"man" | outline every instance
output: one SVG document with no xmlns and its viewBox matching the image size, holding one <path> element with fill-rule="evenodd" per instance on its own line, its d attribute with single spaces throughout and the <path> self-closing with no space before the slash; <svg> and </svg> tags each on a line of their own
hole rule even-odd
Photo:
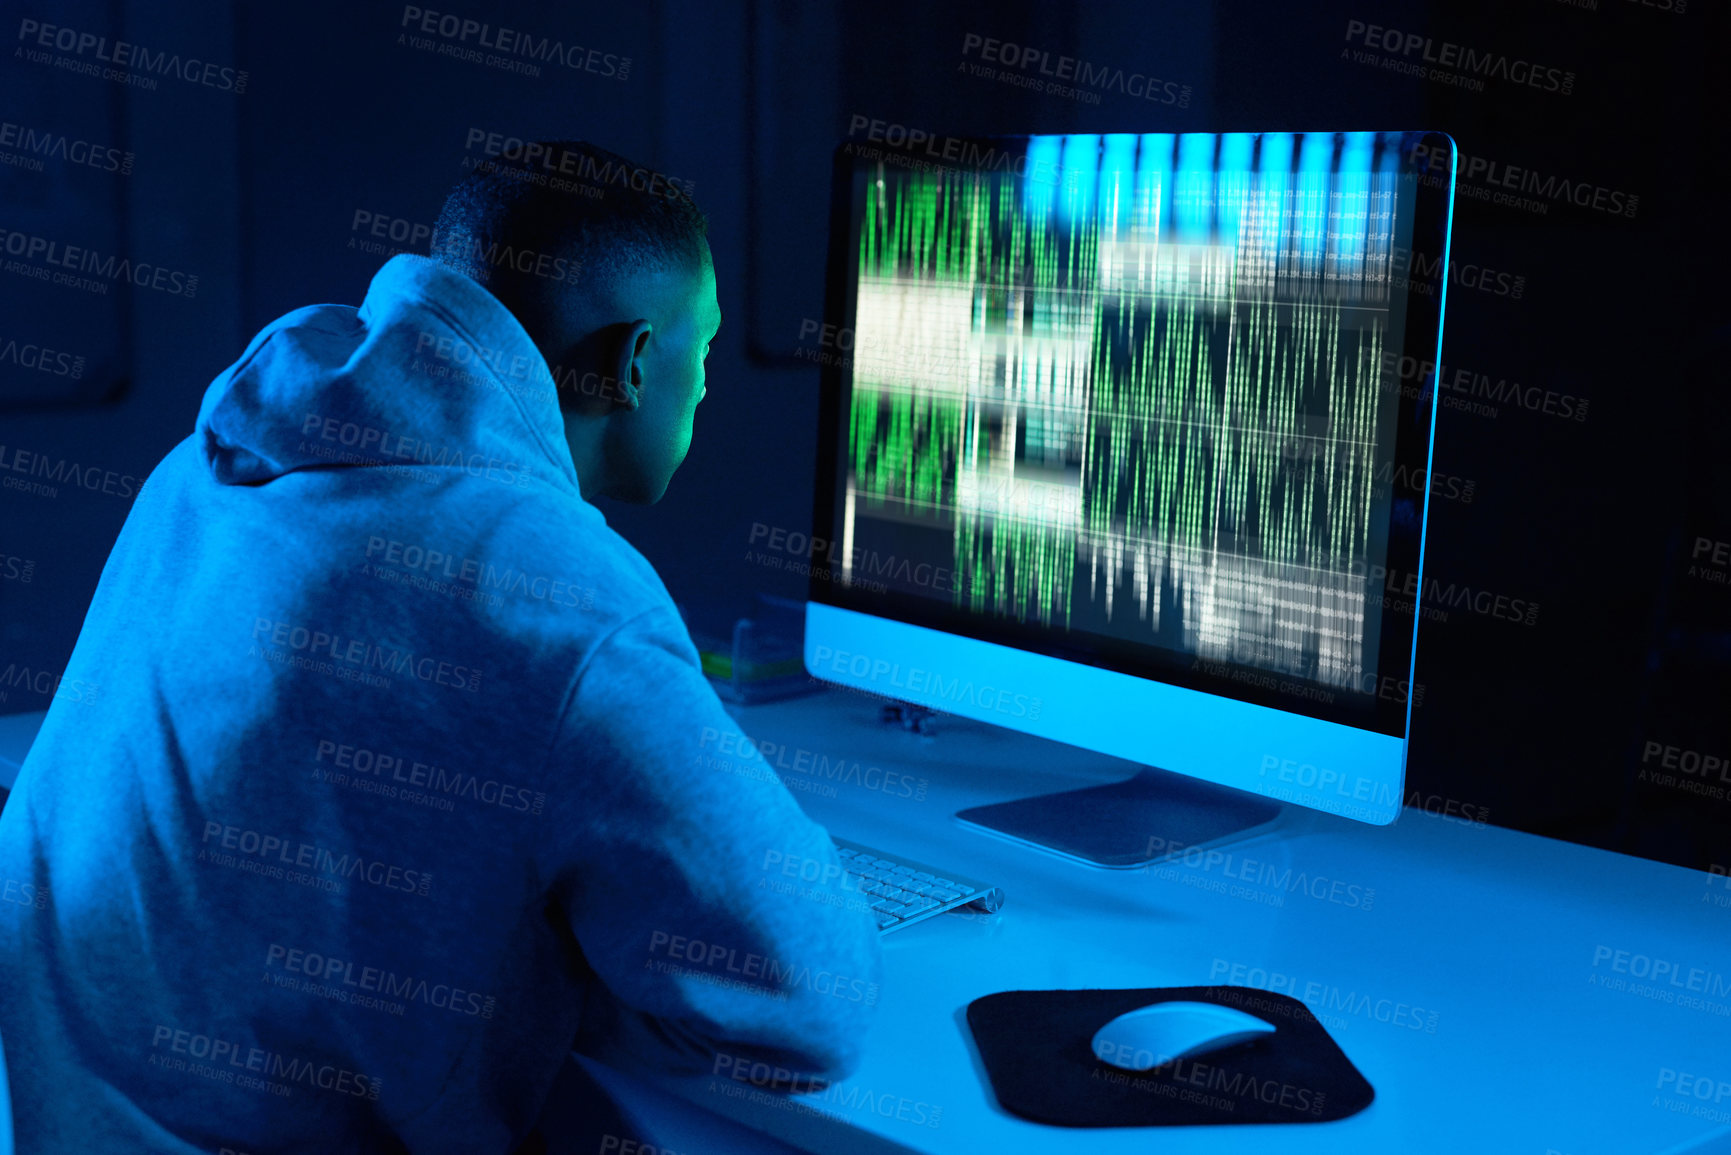
<svg viewBox="0 0 1731 1155">
<path fill-rule="evenodd" d="M 528 1137 L 579 1030 L 598 1053 L 697 1071 L 758 1061 L 799 1081 L 852 1068 L 876 1000 L 880 962 L 872 917 L 841 891 L 835 848 L 757 756 L 740 748 L 661 580 L 588 500 L 658 501 L 687 451 L 719 311 L 704 219 L 681 191 L 618 157 L 579 142 L 535 146 L 558 164 L 488 164 L 456 188 L 439 219 L 433 259 L 397 255 L 376 274 L 362 305 L 305 307 L 269 325 L 208 389 L 194 430 L 149 477 L 110 557 L 65 676 L 101 686 L 96 700 L 54 702 L 0 821 L 0 874 L 33 900 L 0 905 L 0 1022 L 21 1152 L 510 1151 Z"/>
</svg>

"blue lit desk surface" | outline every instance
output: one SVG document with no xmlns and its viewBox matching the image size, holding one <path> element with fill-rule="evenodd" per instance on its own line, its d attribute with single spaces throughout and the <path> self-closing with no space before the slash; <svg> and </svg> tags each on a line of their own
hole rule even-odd
<svg viewBox="0 0 1731 1155">
<path fill-rule="evenodd" d="M 926 779 L 923 801 L 851 783 L 794 792 L 810 814 L 836 834 L 1003 886 L 1007 902 L 997 915 L 947 914 L 886 936 L 884 989 L 859 1072 L 803 1108 L 717 1079 L 632 1075 L 753 1128 L 817 1152 L 1391 1152 L 1654 1153 L 1721 1130 L 1731 1110 L 1731 887 L 1703 873 L 1409 809 L 1393 827 L 1374 827 L 1290 806 L 1274 831 L 1229 847 L 1231 860 L 1136 873 L 1093 869 L 981 834 L 954 821 L 957 809 L 1129 776 L 1133 764 L 947 716 L 931 740 L 879 723 L 875 701 L 839 690 L 731 711 L 754 739 L 782 744 L 783 779 L 802 787 L 823 786 L 823 777 L 796 769 L 799 750 Z M 1048 1127 L 1011 1116 L 996 1103 L 963 1015 L 970 1000 L 995 991 L 1206 985 L 1271 986 L 1304 999 L 1376 1090 L 1376 1102 L 1348 1120 L 1314 1124 L 1086 1129 Z M 1634 992 L 1652 959 L 1676 964 L 1680 986 L 1661 980 Z M 1702 1006 L 1681 1005 L 1694 969 L 1701 992 Z"/>
<path fill-rule="evenodd" d="M 1094 870 L 983 835 L 954 822 L 962 807 L 1129 776 L 1132 764 L 946 716 L 931 740 L 879 724 L 874 700 L 835 692 L 732 711 L 752 737 L 786 747 L 774 760 L 798 767 L 800 750 L 926 780 L 923 800 L 792 769 L 783 772 L 807 811 L 836 834 L 986 879 L 1007 891 L 998 915 L 947 914 L 885 937 L 886 979 L 860 1071 L 822 1096 L 736 1098 L 749 1084 L 600 1069 L 615 1100 L 667 1125 L 662 1139 L 681 1155 L 716 1148 L 700 1113 L 677 1119 L 665 1092 L 811 1151 L 830 1152 L 1393 1152 L 1658 1153 L 1714 1133 L 1699 1155 L 1731 1149 L 1731 891 L 1724 878 L 1412 810 L 1383 829 L 1289 807 L 1276 830 L 1228 847 L 1232 859 L 1139 873 Z M 1374 1104 L 1350 1119 L 1319 1124 L 1091 1129 L 1052 1128 L 1014 1117 L 997 1106 L 963 1017 L 970 1000 L 995 991 L 1200 985 L 1216 982 L 1275 987 L 1305 999 L 1377 1091 Z M 9 785 L 41 715 L 0 717 L 0 785 Z M 1681 984 L 1633 977 L 1655 959 L 1674 964 Z M 1689 994 L 1690 969 L 1706 972 L 1707 992 Z"/>
</svg>

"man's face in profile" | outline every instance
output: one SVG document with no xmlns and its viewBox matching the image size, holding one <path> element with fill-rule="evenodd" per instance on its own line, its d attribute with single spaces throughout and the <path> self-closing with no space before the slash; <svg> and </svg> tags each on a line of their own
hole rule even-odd
<svg viewBox="0 0 1731 1155">
<path fill-rule="evenodd" d="M 705 359 L 722 320 L 712 262 L 706 258 L 698 271 L 671 269 L 641 276 L 653 327 L 637 361 L 637 383 L 642 404 L 634 411 L 619 412 L 610 423 L 618 428 L 609 463 L 616 488 L 609 495 L 628 502 L 653 503 L 660 499 L 688 451 L 692 439 L 695 409 L 706 393 Z"/>
<path fill-rule="evenodd" d="M 713 265 L 706 248 L 699 267 L 675 266 L 636 272 L 620 279 L 599 314 L 591 313 L 572 328 L 589 335 L 581 342 L 598 361 L 607 385 L 566 418 L 567 436 L 586 496 L 603 495 L 627 502 L 649 504 L 659 501 L 692 443 L 695 409 L 706 393 L 705 360 L 721 320 Z"/>
</svg>

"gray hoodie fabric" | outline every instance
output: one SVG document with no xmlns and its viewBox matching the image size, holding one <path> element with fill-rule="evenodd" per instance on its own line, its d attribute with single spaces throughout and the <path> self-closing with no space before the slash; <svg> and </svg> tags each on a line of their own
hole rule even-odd
<svg viewBox="0 0 1731 1155">
<path fill-rule="evenodd" d="M 881 961 L 873 919 L 841 879 L 836 852 L 722 710 L 662 581 L 580 493 L 547 365 L 515 318 L 479 285 L 433 261 L 404 254 L 379 270 L 361 307 L 314 305 L 274 321 L 208 389 L 194 431 L 149 476 L 110 556 L 58 694 L 0 818 L 0 1017 L 20 1152 L 506 1152 L 525 1137 L 579 1031 L 648 1062 L 699 1071 L 749 1058 L 800 1076 L 839 1076 L 854 1066 L 876 1002 Z"/>
</svg>

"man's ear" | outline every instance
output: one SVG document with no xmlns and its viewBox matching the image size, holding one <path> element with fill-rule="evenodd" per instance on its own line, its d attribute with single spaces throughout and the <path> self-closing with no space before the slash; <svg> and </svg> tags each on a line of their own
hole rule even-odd
<svg viewBox="0 0 1731 1155">
<path fill-rule="evenodd" d="M 641 406 L 644 383 L 643 358 L 652 329 L 650 322 L 641 318 L 625 326 L 617 347 L 611 376 L 620 384 L 618 402 L 624 407 L 634 410 Z"/>
</svg>

